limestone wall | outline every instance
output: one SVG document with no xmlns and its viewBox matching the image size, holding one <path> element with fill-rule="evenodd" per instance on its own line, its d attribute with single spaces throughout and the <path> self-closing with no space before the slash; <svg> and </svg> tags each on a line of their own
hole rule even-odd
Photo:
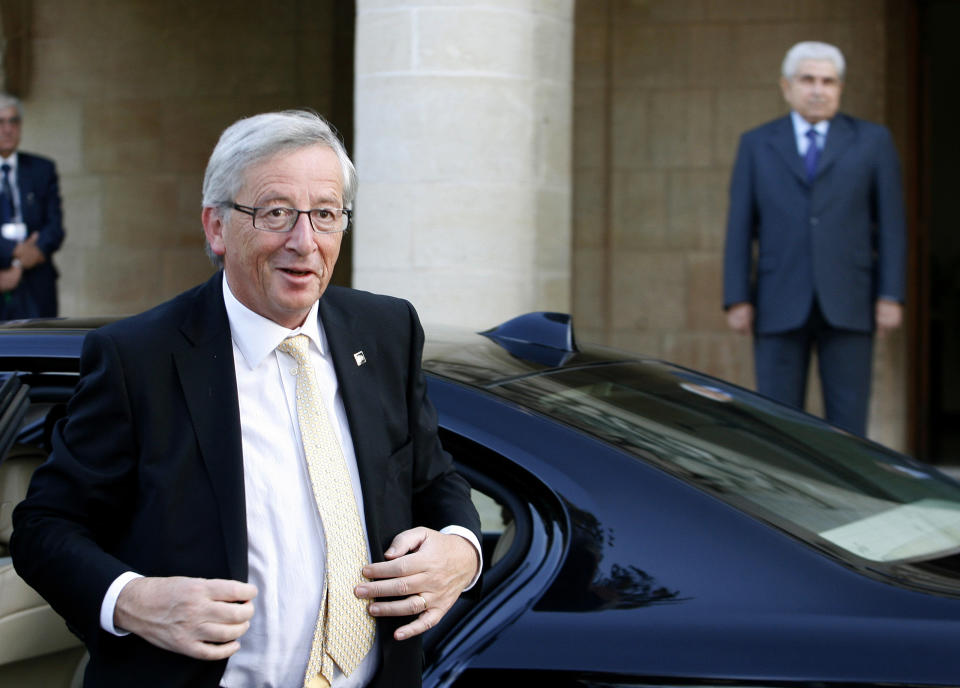
<svg viewBox="0 0 960 688">
<path fill-rule="evenodd" d="M 336 29 L 334 1 L 309 0 L 268 3 L 252 0 L 171 2 L 152 0 L 31 0 L 20 27 L 3 27 L 27 31 L 30 68 L 21 94 L 25 107 L 23 149 L 54 157 L 60 172 L 67 238 L 55 260 L 61 272 L 60 291 L 63 315 L 120 314 L 140 311 L 207 277 L 213 271 L 202 250 L 200 207 L 202 173 L 213 146 L 223 128 L 240 117 L 275 108 L 305 106 L 336 115 Z M 347 56 L 352 60 L 352 15 L 347 25 Z M 349 264 L 342 274 L 349 280 Z"/>
</svg>

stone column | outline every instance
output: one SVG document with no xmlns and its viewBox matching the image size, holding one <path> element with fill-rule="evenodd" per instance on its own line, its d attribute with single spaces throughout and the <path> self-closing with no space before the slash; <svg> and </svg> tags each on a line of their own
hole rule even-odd
<svg viewBox="0 0 960 688">
<path fill-rule="evenodd" d="M 531 310 L 568 310 L 570 301 L 573 0 L 494 0 L 466 3 L 443 0 L 357 0 L 355 158 L 361 183 L 356 208 L 353 286 L 408 298 L 416 305 L 424 321 L 486 327 Z"/>
</svg>

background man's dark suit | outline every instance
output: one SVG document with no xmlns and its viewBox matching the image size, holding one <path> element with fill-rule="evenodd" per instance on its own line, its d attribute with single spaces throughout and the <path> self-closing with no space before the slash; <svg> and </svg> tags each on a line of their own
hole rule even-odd
<svg viewBox="0 0 960 688">
<path fill-rule="evenodd" d="M 790 117 L 780 118 L 742 135 L 732 179 L 724 273 L 724 305 L 749 302 L 755 303 L 755 335 L 777 334 L 804 327 L 816 304 L 829 327 L 870 334 L 874 327 L 874 304 L 879 296 L 899 301 L 904 299 L 905 230 L 898 158 L 889 133 L 884 127 L 839 113 L 832 120 L 814 181 L 808 183 Z M 844 362 L 821 360 L 821 379 L 844 375 Z M 765 362 L 757 361 L 759 390 L 776 390 L 779 380 L 759 379 Z M 869 384 L 851 392 L 864 399 L 869 393 Z M 753 256 L 754 239 L 758 249 L 755 267 Z M 869 351 L 853 355 L 870 356 Z"/>
<path fill-rule="evenodd" d="M 208 282 L 148 312 L 92 332 L 85 341 L 82 365 L 84 376 L 69 409 L 69 420 L 55 430 L 53 459 L 36 472 L 27 500 L 17 509 L 12 547 L 20 575 L 43 594 L 88 645 L 92 657 L 86 680 L 105 686 L 127 686 L 133 675 L 142 686 L 217 686 L 226 661 L 205 662 L 159 649 L 136 636 L 115 637 L 99 629 L 99 608 L 108 587 L 119 574 L 131 569 L 149 576 L 247 579 L 247 549 L 240 423 L 230 330 L 222 297 L 222 272 Z M 398 532 L 420 524 L 437 529 L 452 524 L 464 525 L 480 535 L 467 484 L 456 474 L 437 440 L 435 411 L 427 400 L 419 364 L 423 333 L 412 307 L 402 300 L 330 286 L 320 300 L 320 316 L 330 346 L 356 450 L 373 561 L 382 561 L 384 550 Z M 385 667 L 372 685 L 418 685 L 421 668 L 420 640 L 394 641 L 392 631 L 410 618 L 378 618 Z M 65 548 L 82 564 L 69 572 L 50 565 Z M 367 364 L 357 366 L 353 353 L 362 349 Z"/>
<path fill-rule="evenodd" d="M 18 151 L 17 162 L 17 184 L 20 200 L 20 210 L 29 235 L 38 234 L 37 245 L 47 260 L 24 272 L 19 285 L 10 294 L 10 298 L 0 298 L 0 320 L 31 317 L 55 317 L 58 313 L 58 304 L 56 284 L 58 274 L 52 259 L 53 253 L 59 249 L 64 237 L 61 203 L 58 179 L 54 163 L 46 158 Z M 0 237 L 0 268 L 10 267 L 16 242 Z"/>
</svg>

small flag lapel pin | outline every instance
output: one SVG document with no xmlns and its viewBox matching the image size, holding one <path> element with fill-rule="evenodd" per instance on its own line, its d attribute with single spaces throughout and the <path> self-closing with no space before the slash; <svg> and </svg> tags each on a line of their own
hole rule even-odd
<svg viewBox="0 0 960 688">
<path fill-rule="evenodd" d="M 354 354 L 354 358 L 357 366 L 361 366 L 366 363 L 366 359 L 364 354 L 362 350 L 355 352 Z"/>
</svg>

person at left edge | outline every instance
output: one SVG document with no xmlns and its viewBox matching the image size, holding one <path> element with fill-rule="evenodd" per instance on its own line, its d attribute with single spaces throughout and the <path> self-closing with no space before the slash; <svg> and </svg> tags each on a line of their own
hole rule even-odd
<svg viewBox="0 0 960 688">
<path fill-rule="evenodd" d="M 357 186 L 354 168 L 337 136 L 320 116 L 304 110 L 247 117 L 226 128 L 212 154 L 204 180 L 202 217 L 209 255 L 222 269 L 204 283 L 140 315 L 102 327 L 85 336 L 77 391 L 53 433 L 51 458 L 35 472 L 26 499 L 16 508 L 10 549 L 19 575 L 42 594 L 89 648 L 85 687 L 287 688 L 331 682 L 334 687 L 415 688 L 422 680 L 421 633 L 434 625 L 477 578 L 481 567 L 479 519 L 466 483 L 439 442 L 436 411 L 428 399 L 421 364 L 423 333 L 413 306 L 400 299 L 329 285 Z M 336 504 L 328 524 L 318 510 L 314 443 L 304 442 L 324 426 L 337 436 L 342 464 L 324 466 L 328 476 L 347 474 L 345 491 L 319 502 Z M 342 567 L 327 532 L 348 520 L 371 559 Z M 319 402 L 330 420 L 303 427 L 298 412 Z M 333 637 L 318 632 L 318 614 L 351 622 Z M 303 368 L 285 348 L 289 339 L 309 342 Z M 312 660 L 318 647 L 337 664 L 314 671 Z M 320 392 L 300 404 L 301 374 Z M 348 646 L 349 657 L 325 651 L 338 641 Z M 338 611 L 327 604 L 332 571 Z"/>
<path fill-rule="evenodd" d="M 0 235 L 0 320 L 40 317 L 54 317 L 58 315 L 57 272 L 51 257 L 60 247 L 64 238 L 58 176 L 53 160 L 19 151 L 23 119 L 21 103 L 16 97 L 0 93 L 0 164 L 6 167 L 7 184 L 0 184 L 12 194 L 8 201 L 3 200 L 4 193 L 0 189 L 0 206 L 6 205 L 10 217 L 0 217 L 2 228 Z M 7 214 L 0 208 L 0 215 Z"/>
</svg>

